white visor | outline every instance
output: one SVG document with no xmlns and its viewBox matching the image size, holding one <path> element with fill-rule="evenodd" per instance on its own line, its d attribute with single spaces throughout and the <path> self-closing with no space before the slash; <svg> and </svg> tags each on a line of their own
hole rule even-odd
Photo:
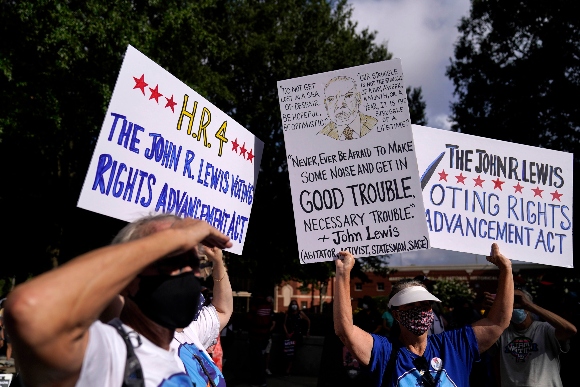
<svg viewBox="0 0 580 387">
<path fill-rule="evenodd" d="M 420 286 L 411 286 L 400 291 L 391 298 L 388 304 L 389 307 L 398 306 L 420 301 L 432 301 L 441 302 L 438 298 L 433 295 L 424 288 Z"/>
</svg>

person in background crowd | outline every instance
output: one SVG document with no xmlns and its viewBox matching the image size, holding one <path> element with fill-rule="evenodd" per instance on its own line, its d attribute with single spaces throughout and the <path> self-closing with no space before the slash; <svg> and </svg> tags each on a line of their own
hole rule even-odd
<svg viewBox="0 0 580 387">
<path fill-rule="evenodd" d="M 190 262 L 196 259 L 196 248 L 199 243 L 219 249 L 233 246 L 228 236 L 203 221 L 188 218 L 165 222 L 143 222 L 143 227 L 133 227 L 138 239 L 101 248 L 82 255 L 57 268 L 32 279 L 16 287 L 7 300 L 5 307 L 5 321 L 19 361 L 22 380 L 26 386 L 120 386 L 125 382 L 132 384 L 143 378 L 145 387 L 174 386 L 194 386 L 190 378 L 180 369 L 173 354 L 169 349 L 176 328 L 187 326 L 193 319 L 199 307 L 200 284 L 191 271 Z M 120 322 L 115 327 L 99 322 L 98 318 L 112 302 L 119 299 L 119 294 L 123 295 Z"/>
<path fill-rule="evenodd" d="M 434 320 L 428 332 L 429 335 L 433 334 L 437 334 L 443 332 L 447 323 L 443 315 L 443 311 L 440 303 L 433 303 L 432 306 L 434 314 Z M 429 280 L 425 275 L 420 275 L 413 278 L 420 282 L 427 287 L 427 290 L 433 294 L 433 281 Z"/>
<path fill-rule="evenodd" d="M 472 362 L 479 360 L 479 354 L 489 348 L 499 337 L 508 324 L 513 306 L 513 281 L 510 261 L 500 253 L 498 245 L 494 243 L 488 261 L 498 266 L 500 273 L 496 300 L 487 317 L 469 326 L 428 336 L 427 332 L 434 319 L 431 303 L 440 301 L 429 292 L 423 284 L 417 281 L 405 282 L 399 286 L 395 284 L 389 304 L 392 313 L 400 328 L 399 340 L 392 340 L 382 336 L 370 334 L 353 325 L 350 295 L 350 272 L 354 264 L 354 257 L 347 251 L 340 251 L 340 259 L 336 260 L 336 278 L 334 320 L 336 333 L 363 366 L 367 366 L 372 378 L 370 385 L 383 386 L 407 385 L 440 386 L 452 385 L 468 386 Z"/>
<path fill-rule="evenodd" d="M 391 329 L 393 325 L 394 319 L 390 311 L 386 310 L 385 310 L 381 317 L 382 321 L 382 331 L 384 336 L 389 337 L 390 337 L 391 333 Z"/>
<path fill-rule="evenodd" d="M 381 332 L 382 326 L 381 316 L 378 311 L 376 307 L 376 302 L 369 296 L 364 296 L 359 303 L 359 307 L 362 309 L 353 317 L 353 323 L 360 328 L 369 333 L 373 333 L 377 334 Z"/>
<path fill-rule="evenodd" d="M 4 326 L 4 304 L 6 297 L 0 301 L 0 348 L 2 348 L 5 344 L 6 348 L 6 360 L 13 360 L 13 352 L 12 343 L 9 335 Z"/>
<path fill-rule="evenodd" d="M 344 365 L 343 351 L 344 345 L 337 336 L 334 331 L 333 310 L 333 302 L 328 303 L 324 303 L 322 315 L 322 332 L 324 336 L 324 340 L 320 364 L 320 368 L 318 376 L 317 387 L 346 387 L 352 384 L 347 372 L 348 372 Z"/>
<path fill-rule="evenodd" d="M 477 321 L 482 318 L 481 314 L 474 309 L 472 300 L 465 297 L 455 297 L 452 301 L 452 311 L 447 314 L 447 325 L 449 329 L 457 329 L 471 324 Z"/>
<path fill-rule="evenodd" d="M 5 332 L 3 320 L 3 314 L 4 310 L 2 306 L 4 299 L 0 301 L 0 350 L 5 344 Z"/>
<path fill-rule="evenodd" d="M 270 362 L 270 354 L 272 346 L 272 333 L 276 326 L 276 322 L 274 318 L 274 310 L 273 297 L 269 296 L 266 299 L 269 305 L 271 313 L 271 320 L 272 324 L 269 332 L 269 336 L 268 343 L 265 349 L 265 371 L 267 375 L 273 375 L 269 368 Z"/>
<path fill-rule="evenodd" d="M 251 369 L 252 385 L 266 386 L 266 366 L 265 353 L 270 341 L 271 333 L 275 325 L 272 305 L 261 293 L 254 292 L 252 297 L 248 319 Z"/>
<path fill-rule="evenodd" d="M 310 333 L 310 320 L 304 312 L 300 310 L 296 300 L 291 300 L 286 313 L 283 326 L 285 334 L 287 340 L 293 340 L 296 347 L 301 344 L 303 336 L 303 322 L 306 322 L 307 326 L 306 333 L 306 337 L 309 337 Z M 287 356 L 288 360 L 286 370 L 286 374 L 291 373 L 293 359 L 295 355 L 295 347 L 291 355 Z"/>
<path fill-rule="evenodd" d="M 500 380 L 498 384 L 502 386 L 561 386 L 559 354 L 569 352 L 569 339 L 575 335 L 577 330 L 573 324 L 561 317 L 535 304 L 531 295 L 526 290 L 514 290 L 515 299 L 511 323 L 496 343 L 499 354 L 495 354 L 495 358 L 499 360 Z M 490 294 L 486 293 L 488 301 L 495 303 L 494 297 Z M 532 313 L 538 316 L 543 322 L 532 320 Z"/>
</svg>

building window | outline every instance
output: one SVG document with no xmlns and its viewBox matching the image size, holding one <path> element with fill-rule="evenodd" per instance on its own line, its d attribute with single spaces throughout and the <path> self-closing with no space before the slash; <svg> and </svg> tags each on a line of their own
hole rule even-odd
<svg viewBox="0 0 580 387">
<path fill-rule="evenodd" d="M 377 291 L 384 291 L 385 289 L 384 282 L 378 282 L 377 285 Z"/>
<path fill-rule="evenodd" d="M 355 291 L 362 291 L 362 283 L 355 283 Z"/>
<path fill-rule="evenodd" d="M 301 301 L 301 309 L 307 309 L 307 301 Z"/>
</svg>

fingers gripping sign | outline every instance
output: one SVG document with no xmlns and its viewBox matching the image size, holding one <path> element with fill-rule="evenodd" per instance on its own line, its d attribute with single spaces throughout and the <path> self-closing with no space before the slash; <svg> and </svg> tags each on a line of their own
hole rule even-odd
<svg viewBox="0 0 580 387">
<path fill-rule="evenodd" d="M 334 262 L 336 262 L 336 269 L 337 275 L 342 274 L 348 275 L 352 269 L 354 265 L 354 256 L 348 251 L 340 251 L 338 254 L 338 259 Z"/>
<path fill-rule="evenodd" d="M 490 256 L 486 257 L 487 261 L 495 265 L 500 269 L 505 268 L 511 267 L 511 261 L 500 252 L 499 247 L 497 243 L 493 243 L 491 249 Z"/>
</svg>

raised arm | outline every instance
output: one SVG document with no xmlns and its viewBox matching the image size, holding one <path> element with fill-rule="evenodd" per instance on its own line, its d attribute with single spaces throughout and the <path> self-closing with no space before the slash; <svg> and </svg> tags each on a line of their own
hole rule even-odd
<svg viewBox="0 0 580 387">
<path fill-rule="evenodd" d="M 500 253 L 498 245 L 492 243 L 491 255 L 487 257 L 487 260 L 497 266 L 500 272 L 499 276 L 498 287 L 495 300 L 486 318 L 479 320 L 472 325 L 478 344 L 480 354 L 484 352 L 494 344 L 509 325 L 513 309 L 514 294 L 513 279 L 511 267 L 511 261 Z"/>
<path fill-rule="evenodd" d="M 110 302 L 145 268 L 158 259 L 174 252 L 187 251 L 203 241 L 213 246 L 226 247 L 231 246 L 229 238 L 203 221 L 190 219 L 179 221 L 179 228 L 171 228 L 131 242 L 109 246 L 89 252 L 72 260 L 66 264 L 16 287 L 6 302 L 5 319 L 25 382 L 30 385 L 51 384 L 62 386 L 74 386 L 79 376 L 88 340 L 88 329 Z"/>
<path fill-rule="evenodd" d="M 543 308 L 529 300 L 520 290 L 515 290 L 515 298 L 517 303 L 524 309 L 539 316 L 542 319 L 547 322 L 555 328 L 555 336 L 558 341 L 563 342 L 569 339 L 576 334 L 577 330 L 573 324 L 558 315 Z"/>
<path fill-rule="evenodd" d="M 223 254 L 220 248 L 205 248 L 204 250 L 208 258 L 213 264 L 213 269 L 212 274 L 214 281 L 212 303 L 217 312 L 220 323 L 220 332 L 227 324 L 233 312 L 233 296 L 231 284 L 223 260 Z"/>
<path fill-rule="evenodd" d="M 334 307 L 333 310 L 335 332 L 347 348 L 357 359 L 362 365 L 368 365 L 370 361 L 373 344 L 373 339 L 371 335 L 353 324 L 350 290 L 350 273 L 354 264 L 354 258 L 350 252 L 342 251 L 339 254 L 341 258 L 336 261 L 336 269 Z"/>
</svg>

